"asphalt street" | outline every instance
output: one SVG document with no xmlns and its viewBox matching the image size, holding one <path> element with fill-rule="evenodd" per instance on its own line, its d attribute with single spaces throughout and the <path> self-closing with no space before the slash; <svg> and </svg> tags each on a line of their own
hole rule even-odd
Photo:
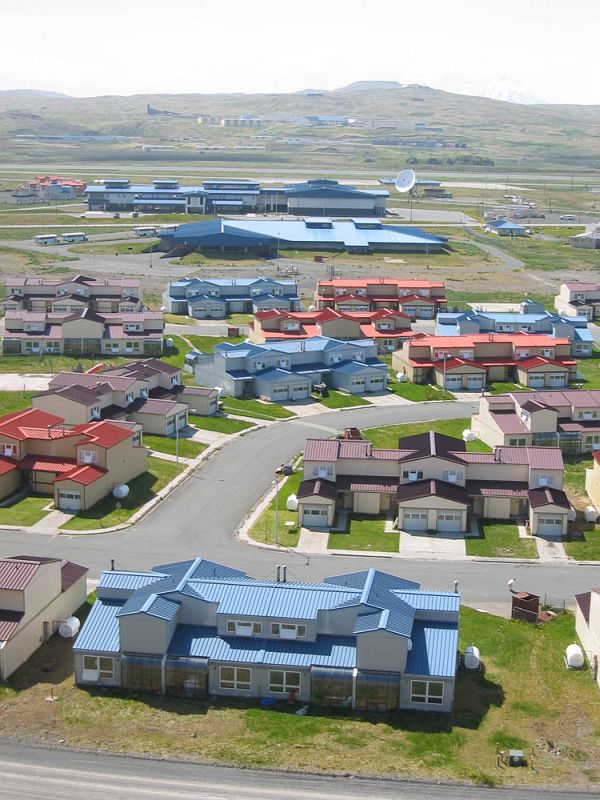
<svg viewBox="0 0 600 800">
<path fill-rule="evenodd" d="M 348 776 L 336 777 L 249 770 L 187 763 L 124 757 L 107 754 L 0 744 L 0 800 L 78 800 L 91 795 L 96 800 L 151 800 L 297 800 L 353 800 L 357 797 L 374 800 L 477 800 L 483 796 L 487 800 L 585 800 L 598 797 L 598 793 L 573 791 L 568 789 L 554 791 L 516 788 L 500 789 L 410 781 L 365 779 Z"/>
<path fill-rule="evenodd" d="M 517 578 L 517 588 L 564 599 L 571 605 L 575 593 L 600 583 L 600 567 L 561 563 L 557 565 L 480 561 L 421 561 L 363 556 L 306 556 L 299 553 L 268 550 L 245 544 L 234 534 L 251 509 L 271 486 L 275 468 L 301 450 L 308 436 L 328 437 L 347 426 L 371 427 L 386 424 L 470 416 L 477 401 L 470 403 L 439 403 L 392 407 L 367 407 L 355 411 L 326 413 L 273 425 L 236 438 L 219 450 L 198 470 L 139 523 L 122 531 L 107 534 L 49 536 L 4 530 L 0 542 L 0 555 L 7 556 L 25 552 L 71 558 L 90 567 L 90 577 L 95 577 L 114 560 L 117 568 L 149 568 L 159 563 L 201 556 L 226 564 L 234 565 L 257 577 L 274 576 L 276 564 L 288 563 L 290 578 L 301 580 L 319 580 L 329 575 L 376 566 L 381 569 L 419 581 L 426 587 L 452 591 L 456 579 L 464 602 L 483 610 L 497 611 L 508 604 L 507 580 Z"/>
</svg>

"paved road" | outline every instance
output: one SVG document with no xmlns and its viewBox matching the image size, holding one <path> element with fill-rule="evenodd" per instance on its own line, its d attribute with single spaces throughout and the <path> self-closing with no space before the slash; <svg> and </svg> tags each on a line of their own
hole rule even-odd
<svg viewBox="0 0 600 800">
<path fill-rule="evenodd" d="M 457 579 L 464 602 L 475 607 L 497 612 L 508 607 L 507 580 L 512 577 L 517 578 L 517 588 L 539 593 L 557 595 L 571 603 L 574 594 L 599 583 L 600 568 L 593 566 L 509 563 L 478 561 L 455 562 L 410 560 L 361 556 L 306 556 L 292 551 L 285 553 L 249 546 L 238 540 L 234 533 L 249 510 L 270 487 L 275 467 L 302 449 L 308 436 L 329 436 L 348 425 L 369 426 L 423 420 L 468 416 L 475 407 L 473 403 L 442 403 L 392 407 L 372 407 L 350 412 L 333 412 L 274 425 L 235 439 L 219 451 L 140 523 L 125 530 L 110 534 L 52 536 L 4 531 L 0 540 L 0 556 L 26 552 L 72 558 L 91 567 L 90 577 L 95 577 L 115 559 L 117 568 L 147 568 L 164 561 L 202 556 L 247 570 L 249 574 L 262 577 L 274 576 L 276 564 L 288 563 L 291 578 L 302 580 L 320 580 L 328 575 L 374 566 L 422 582 L 426 587 L 451 590 Z"/>
<path fill-rule="evenodd" d="M 422 782 L 366 779 L 347 776 L 333 777 L 250 770 L 116 756 L 107 754 L 48 749 L 0 744 L 0 800 L 78 800 L 91 795 L 96 800 L 148 800 L 152 797 L 156 800 L 353 800 L 357 797 L 374 800 L 478 800 L 483 796 L 488 800 L 586 800 L 599 797 L 597 792 L 581 792 L 570 790 L 492 789 Z"/>
</svg>

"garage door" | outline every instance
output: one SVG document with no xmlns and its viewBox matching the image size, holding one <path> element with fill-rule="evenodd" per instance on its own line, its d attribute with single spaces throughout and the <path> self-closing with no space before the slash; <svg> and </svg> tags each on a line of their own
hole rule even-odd
<svg viewBox="0 0 600 800">
<path fill-rule="evenodd" d="M 292 395 L 294 399 L 304 399 L 309 397 L 310 393 L 310 385 L 295 385 L 292 390 Z"/>
<path fill-rule="evenodd" d="M 404 511 L 403 518 L 403 529 L 409 531 L 425 531 L 428 527 L 428 511 L 418 510 L 416 511 Z"/>
<path fill-rule="evenodd" d="M 351 383 L 350 392 L 353 393 L 359 393 L 364 392 L 366 388 L 366 384 L 365 379 L 361 379 L 357 380 L 353 380 Z"/>
<path fill-rule="evenodd" d="M 450 390 L 455 389 L 460 390 L 462 386 L 462 376 L 447 375 L 445 381 L 445 388 Z"/>
<path fill-rule="evenodd" d="M 537 375 L 533 374 L 528 376 L 528 386 L 536 388 L 544 387 L 544 374 Z"/>
<path fill-rule="evenodd" d="M 539 535 L 551 535 L 558 536 L 562 535 L 562 528 L 563 524 L 562 517 L 545 516 L 543 517 L 539 517 L 537 531 Z"/>
<path fill-rule="evenodd" d="M 276 401 L 281 401 L 289 399 L 289 389 L 287 385 L 283 387 L 274 387 L 271 392 L 271 396 L 272 400 Z"/>
<path fill-rule="evenodd" d="M 565 376 L 562 374 L 550 374 L 550 385 L 553 387 L 563 387 L 566 385 Z"/>
<path fill-rule="evenodd" d="M 328 527 L 327 508 L 322 506 L 304 506 L 302 516 L 302 524 L 311 527 Z"/>
<path fill-rule="evenodd" d="M 458 532 L 462 531 L 462 514 L 459 512 L 444 512 L 442 513 L 438 512 L 437 517 L 437 524 L 436 529 L 441 532 Z"/>
<path fill-rule="evenodd" d="M 483 386 L 483 374 L 479 375 L 469 375 L 467 379 L 467 386 L 468 390 L 480 390 Z"/>
<path fill-rule="evenodd" d="M 59 491 L 58 499 L 59 501 L 59 509 L 66 511 L 79 511 L 81 507 L 81 498 L 80 493 L 76 492 L 63 491 Z"/>
</svg>

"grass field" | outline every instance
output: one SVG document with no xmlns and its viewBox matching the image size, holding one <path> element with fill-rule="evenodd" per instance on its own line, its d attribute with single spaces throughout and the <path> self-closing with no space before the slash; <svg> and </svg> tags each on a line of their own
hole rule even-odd
<svg viewBox="0 0 600 800">
<path fill-rule="evenodd" d="M 497 236 L 493 234 L 478 234 L 478 238 L 485 236 L 485 242 L 502 250 L 510 255 L 524 262 L 526 269 L 532 269 L 542 271 L 560 271 L 582 269 L 597 269 L 600 265 L 600 258 L 595 250 L 584 250 L 571 247 L 568 243 L 543 240 L 536 238 Z"/>
<path fill-rule="evenodd" d="M 215 416 L 209 417 L 190 414 L 188 418 L 192 426 L 200 429 L 207 430 L 230 435 L 253 427 L 253 423 L 243 421 L 225 416 Z"/>
<path fill-rule="evenodd" d="M 177 447 L 177 442 L 175 438 L 163 436 L 144 434 L 143 439 L 144 445 L 153 450 L 173 455 L 176 455 Z M 199 455 L 206 449 L 207 445 L 179 436 L 179 456 L 186 458 L 195 458 Z"/>
<path fill-rule="evenodd" d="M 196 350 L 206 353 L 212 353 L 216 345 L 225 342 L 233 344 L 237 344 L 245 341 L 245 337 L 235 337 L 205 336 L 193 334 L 190 334 L 185 336 L 187 338 Z"/>
<path fill-rule="evenodd" d="M 517 525 L 511 522 L 498 522 L 488 521 L 480 524 L 480 538 L 465 538 L 466 555 L 495 558 L 514 558 L 537 559 L 538 555 L 535 541 L 531 539 L 519 539 Z"/>
<path fill-rule="evenodd" d="M 299 467 L 293 475 L 289 476 L 285 482 L 280 484 L 278 492 L 278 544 L 287 547 L 296 547 L 299 537 L 298 512 L 287 511 L 286 502 L 290 494 L 296 494 L 303 477 L 302 467 Z M 260 543 L 275 544 L 275 512 L 276 502 L 274 497 L 267 507 L 262 513 L 254 524 L 250 531 L 250 537 Z M 286 522 L 294 524 L 286 526 Z"/>
<path fill-rule="evenodd" d="M 156 253 L 155 249 L 161 240 L 157 239 L 144 238 L 144 239 L 125 243 L 121 242 L 110 243 L 102 242 L 96 242 L 69 247 L 70 252 L 85 254 L 110 255 L 118 254 L 121 255 L 138 255 L 144 253 L 150 253 L 151 248 Z M 128 235 L 133 232 L 129 231 L 123 234 Z"/>
<path fill-rule="evenodd" d="M 408 381 L 404 382 L 393 380 L 388 380 L 388 387 L 395 395 L 414 402 L 433 401 L 454 400 L 455 396 L 448 390 L 442 391 L 441 387 L 428 384 L 416 384 Z"/>
<path fill-rule="evenodd" d="M 0 391 L 0 416 L 12 413 L 26 409 L 31 406 L 31 398 L 39 392 L 32 391 Z"/>
<path fill-rule="evenodd" d="M 328 539 L 327 549 L 340 550 L 384 552 L 397 553 L 399 549 L 400 534 L 396 531 L 388 534 L 384 532 L 385 521 L 383 517 L 366 516 L 357 514 L 348 514 L 347 525 L 345 532 L 330 532 Z"/>
<path fill-rule="evenodd" d="M 49 496 L 42 496 L 29 494 L 13 502 L 0 506 L 0 525 L 11 525 L 28 527 L 33 525 L 45 516 L 48 512 L 43 510 L 45 506 L 52 504 L 53 498 Z"/>
<path fill-rule="evenodd" d="M 370 404 L 369 400 L 359 395 L 352 395 L 341 392 L 335 390 L 329 389 L 326 396 L 322 397 L 315 395 L 312 396 L 320 403 L 326 407 L 332 409 L 346 408 L 366 405 Z"/>
<path fill-rule="evenodd" d="M 108 495 L 86 511 L 79 512 L 60 528 L 65 531 L 71 531 L 107 528 L 126 522 L 132 515 L 153 498 L 182 471 L 183 467 L 172 462 L 150 456 L 147 461 L 147 471 L 141 475 L 128 482 L 130 491 L 127 497 L 120 501 L 121 509 L 116 508 L 117 501 L 112 495 Z"/>
<path fill-rule="evenodd" d="M 600 351 L 596 346 L 591 357 L 579 359 L 577 365 L 577 370 L 582 374 L 582 381 L 577 381 L 582 383 L 581 389 L 596 389 L 600 388 Z"/>
<path fill-rule="evenodd" d="M 428 422 L 407 423 L 362 430 L 364 435 L 376 448 L 397 448 L 399 437 L 413 435 L 433 431 L 462 439 L 462 431 L 470 427 L 470 418 L 460 418 L 456 419 L 432 421 Z M 491 452 L 491 448 L 479 440 L 465 443 L 468 452 Z"/>
<path fill-rule="evenodd" d="M 458 672 L 453 713 L 444 715 L 410 712 L 371 714 L 330 713 L 313 708 L 306 717 L 291 713 L 284 702 L 266 710 L 255 702 L 238 699 L 190 700 L 77 688 L 72 680 L 72 643 L 54 636 L 0 690 L 1 727 L 22 743 L 133 754 L 149 757 L 263 768 L 412 778 L 417 780 L 463 782 L 485 786 L 514 786 L 511 796 L 518 797 L 521 786 L 582 788 L 593 794 L 600 779 L 600 695 L 588 671 L 565 670 L 562 657 L 566 646 L 575 640 L 574 618 L 568 613 L 537 628 L 462 607 L 458 642 L 462 650 L 474 642 L 480 649 L 484 666 L 482 672 Z M 535 768 L 511 769 L 497 767 L 496 748 L 522 747 Z M 89 609 L 88 603 L 78 612 L 83 618 Z M 45 702 L 52 689 L 56 702 Z"/>
<path fill-rule="evenodd" d="M 133 358 L 129 358 L 99 355 L 94 358 L 43 354 L 30 356 L 14 355 L 4 355 L 0 357 L 0 373 L 41 374 L 55 374 L 61 371 L 72 371 L 80 364 L 84 371 L 101 362 L 109 363 L 113 366 L 121 366 L 131 362 Z"/>
<path fill-rule="evenodd" d="M 253 418 L 260 420 L 270 420 L 290 418 L 296 416 L 294 412 L 278 404 L 256 400 L 250 400 L 227 397 L 222 398 L 224 412 L 226 413 Z"/>
</svg>

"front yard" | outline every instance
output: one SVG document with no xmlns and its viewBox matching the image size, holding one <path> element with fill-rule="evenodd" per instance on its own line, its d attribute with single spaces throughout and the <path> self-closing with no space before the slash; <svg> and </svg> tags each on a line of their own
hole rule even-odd
<svg viewBox="0 0 600 800">
<path fill-rule="evenodd" d="M 384 528 L 386 519 L 382 516 L 376 517 L 368 515 L 348 514 L 346 530 L 342 532 L 330 532 L 328 539 L 327 549 L 399 553 L 400 535 L 398 531 L 385 533 Z"/>
<path fill-rule="evenodd" d="M 286 501 L 291 494 L 297 494 L 298 488 L 302 480 L 303 475 L 301 465 L 294 474 L 288 477 L 285 483 L 281 483 L 278 493 L 278 544 L 287 547 L 294 547 L 298 545 L 299 535 L 298 511 L 293 512 L 286 509 Z M 276 502 L 274 496 L 272 500 L 256 521 L 250 531 L 250 537 L 257 542 L 275 544 L 275 512 Z M 286 525 L 286 523 L 293 523 L 293 525 Z"/>
<path fill-rule="evenodd" d="M 49 512 L 44 510 L 46 506 L 51 505 L 53 501 L 52 497 L 31 494 L 19 498 L 4 505 L 0 506 L 0 525 L 9 525 L 27 527 L 32 526 L 44 517 Z"/>
<path fill-rule="evenodd" d="M 177 465 L 173 462 L 150 456 L 147 462 L 148 466 L 147 471 L 128 483 L 130 491 L 128 496 L 120 501 L 121 508 L 117 508 L 117 501 L 112 495 L 108 495 L 86 511 L 79 512 L 60 528 L 65 531 L 76 530 L 87 530 L 111 527 L 125 522 L 144 505 L 155 497 L 157 493 L 175 478 L 184 469 L 183 465 Z"/>
<path fill-rule="evenodd" d="M 378 448 L 397 448 L 399 437 L 418 434 L 432 431 L 462 439 L 462 432 L 470 427 L 471 422 L 470 418 L 460 418 L 456 419 L 411 423 L 407 423 L 368 429 L 363 430 L 363 434 Z M 491 448 L 479 440 L 466 443 L 467 451 L 472 452 L 491 452 Z"/>
<path fill-rule="evenodd" d="M 399 397 L 415 402 L 450 400 L 454 400 L 455 396 L 448 390 L 442 391 L 441 387 L 428 384 L 417 384 L 410 382 L 402 382 L 392 379 L 388 379 L 388 389 Z"/>
<path fill-rule="evenodd" d="M 177 441 L 175 438 L 163 436 L 144 434 L 143 439 L 144 445 L 153 450 L 176 456 L 177 451 Z M 207 446 L 206 444 L 190 440 L 179 436 L 179 456 L 186 458 L 195 458 L 203 452 Z"/>
<path fill-rule="evenodd" d="M 294 412 L 278 404 L 270 402 L 266 402 L 258 400 L 232 398 L 227 396 L 222 398 L 224 412 L 236 415 L 265 420 L 269 420 L 289 418 L 295 416 Z"/>
<path fill-rule="evenodd" d="M 465 538 L 466 552 L 468 556 L 474 556 L 496 558 L 513 558 L 538 559 L 538 554 L 535 540 L 519 538 L 517 525 L 512 522 L 489 521 L 480 523 L 480 538 Z"/>
<path fill-rule="evenodd" d="M 2 416 L 27 409 L 31 408 L 31 399 L 39 392 L 31 391 L 0 391 L 0 416 Z"/>
<path fill-rule="evenodd" d="M 188 418 L 191 425 L 196 428 L 225 434 L 230 435 L 253 427 L 253 423 L 243 421 L 225 416 L 211 416 L 211 417 L 189 414 Z"/>
<path fill-rule="evenodd" d="M 336 409 L 353 407 L 367 405 L 371 404 L 368 399 L 358 395 L 353 395 L 329 389 L 324 397 L 313 395 L 313 398 L 326 407 L 332 409 Z"/>
</svg>

